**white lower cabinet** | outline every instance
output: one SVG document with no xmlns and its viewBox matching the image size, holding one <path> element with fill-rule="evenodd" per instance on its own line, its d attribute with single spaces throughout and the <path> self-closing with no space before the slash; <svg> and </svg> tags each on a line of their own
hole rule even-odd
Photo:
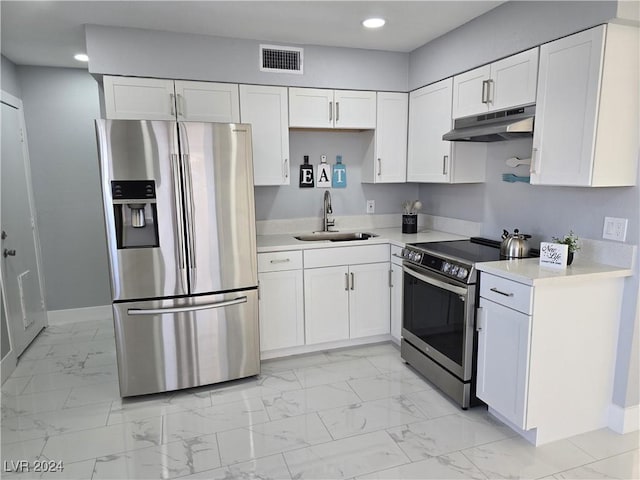
<svg viewBox="0 0 640 480">
<path fill-rule="evenodd" d="M 313 344 L 346 339 L 349 338 L 349 282 L 348 267 L 338 266 L 313 269 L 306 269 L 304 273 L 305 321 L 305 336 L 307 344 Z"/>
<path fill-rule="evenodd" d="M 305 252 L 304 288 L 305 308 L 305 339 L 307 345 L 342 340 L 389 334 L 390 301 L 389 272 L 389 245 L 372 245 L 360 247 L 347 247 L 311 250 Z"/>
<path fill-rule="evenodd" d="M 259 290 L 260 348 L 262 352 L 304 345 L 304 319 L 302 255 L 300 251 L 258 254 L 259 271 L 258 276 Z"/>
<path fill-rule="evenodd" d="M 477 376 L 477 396 L 518 427 L 525 429 L 526 425 L 525 415 L 527 398 L 526 394 L 529 362 L 529 350 L 531 331 L 531 316 L 519 312 L 482 298 L 480 302 L 480 312 L 478 318 L 478 353 Z"/>
<path fill-rule="evenodd" d="M 396 246 L 391 246 L 391 281 L 390 286 L 391 290 L 390 301 L 390 331 L 392 338 L 396 343 L 400 343 L 402 328 L 403 306 L 403 281 L 402 260 L 394 255 L 399 255 L 401 248 Z"/>
<path fill-rule="evenodd" d="M 478 333 L 477 378 L 477 396 L 487 403 L 491 412 L 537 446 L 607 426 L 612 394 L 621 303 L 624 278 L 573 274 L 570 267 L 563 276 L 546 277 L 546 272 L 528 284 L 482 271 L 480 279 L 480 300 L 476 326 Z"/>
</svg>

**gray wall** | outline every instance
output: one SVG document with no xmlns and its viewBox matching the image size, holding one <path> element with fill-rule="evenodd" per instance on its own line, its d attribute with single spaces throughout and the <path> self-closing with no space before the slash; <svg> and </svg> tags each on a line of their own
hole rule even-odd
<svg viewBox="0 0 640 480">
<path fill-rule="evenodd" d="M 299 165 L 303 163 L 303 156 L 308 154 L 315 171 L 320 160 L 320 155 L 327 154 L 328 163 L 334 164 L 336 155 L 342 155 L 344 163 L 347 167 L 347 187 L 343 189 L 330 189 L 334 214 L 338 216 L 351 215 L 361 215 L 366 213 L 366 200 L 376 200 L 376 214 L 400 213 L 402 201 L 418 198 L 418 186 L 413 184 L 397 184 L 375 185 L 361 183 L 361 173 L 364 155 L 368 145 L 373 139 L 373 131 L 357 132 L 309 132 L 292 130 L 290 134 L 291 182 L 290 186 L 274 187 L 255 187 L 256 220 L 299 218 L 299 217 L 322 217 L 324 189 L 314 188 L 298 188 Z"/>
<path fill-rule="evenodd" d="M 96 144 L 93 120 L 99 117 L 98 86 L 87 70 L 20 66 L 18 70 L 21 83 L 37 216 L 42 252 L 47 304 L 49 310 L 65 309 L 110 304 L 110 293 Z"/>
<path fill-rule="evenodd" d="M 616 16 L 617 8 L 617 1 L 512 1 L 501 5 L 483 15 L 411 52 L 409 68 L 409 89 L 413 90 L 422 86 L 493 61 L 592 26 L 606 22 Z"/>
<path fill-rule="evenodd" d="M 409 54 L 358 49 L 296 45 L 304 48 L 304 74 L 279 74 L 260 72 L 258 66 L 260 41 L 235 39 L 189 34 L 162 32 L 148 30 L 87 25 L 86 30 L 87 52 L 90 58 L 89 71 L 94 74 L 106 74 L 151 77 L 294 86 L 308 86 L 322 88 L 357 89 L 391 91 L 407 91 Z"/>
<path fill-rule="evenodd" d="M 627 243 L 638 245 L 640 218 L 640 187 L 600 188 L 541 187 L 518 183 L 512 184 L 501 182 L 501 173 L 515 172 L 503 163 L 510 156 L 530 157 L 531 141 L 497 143 L 489 146 L 486 183 L 479 185 L 422 185 L 419 190 L 425 213 L 483 222 L 483 236 L 498 238 L 503 227 L 511 230 L 517 227 L 534 235 L 535 242 L 573 230 L 581 237 L 601 239 L 604 216 L 629 218 Z M 616 2 L 509 2 L 412 52 L 409 69 L 409 84 L 412 89 L 478 66 L 508 55 L 609 20 L 616 16 Z M 633 276 L 625 281 L 622 315 L 618 343 L 613 401 L 620 406 L 638 405 L 640 401 L 640 380 L 631 366 L 640 361 L 638 342 L 633 340 L 639 329 L 637 309 L 639 268 L 636 260 Z M 515 173 L 526 174 L 526 167 L 520 167 Z"/>
<path fill-rule="evenodd" d="M 9 338 L 8 325 L 5 313 L 3 295 L 0 289 L 0 359 L 3 359 L 10 351 L 10 342 Z"/>
<path fill-rule="evenodd" d="M 2 55 L 1 57 L 0 72 L 0 86 L 2 90 L 18 98 L 22 98 L 21 89 L 15 64 Z"/>
</svg>

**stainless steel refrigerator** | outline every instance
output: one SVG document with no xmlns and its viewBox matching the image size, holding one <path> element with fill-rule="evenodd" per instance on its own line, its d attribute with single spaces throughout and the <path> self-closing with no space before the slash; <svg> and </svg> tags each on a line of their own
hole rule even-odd
<svg viewBox="0 0 640 480">
<path fill-rule="evenodd" d="M 260 369 L 258 320 L 257 271 L 251 133 L 250 125 L 183 122 L 115 120 L 96 120 L 113 302 L 113 309 L 120 392 L 123 397 L 199 386 L 258 374 Z"/>
</svg>

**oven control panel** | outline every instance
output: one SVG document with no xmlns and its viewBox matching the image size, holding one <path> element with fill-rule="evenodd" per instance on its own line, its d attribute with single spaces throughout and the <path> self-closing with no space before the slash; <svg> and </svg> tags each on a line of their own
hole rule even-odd
<svg viewBox="0 0 640 480">
<path fill-rule="evenodd" d="M 449 277 L 454 278 L 460 281 L 466 281 L 469 276 L 471 268 L 467 265 L 460 264 L 440 257 L 432 254 L 408 247 L 403 249 L 401 253 L 402 258 L 412 264 L 428 268 L 430 270 L 439 272 Z"/>
</svg>

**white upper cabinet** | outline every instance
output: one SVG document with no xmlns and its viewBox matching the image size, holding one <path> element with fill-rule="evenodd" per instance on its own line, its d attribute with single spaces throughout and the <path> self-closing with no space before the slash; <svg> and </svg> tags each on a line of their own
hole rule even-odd
<svg viewBox="0 0 640 480">
<path fill-rule="evenodd" d="M 538 68 L 538 47 L 532 49 L 453 77 L 453 118 L 458 118 L 534 103 L 536 98 L 536 84 Z"/>
<path fill-rule="evenodd" d="M 427 183 L 468 183 L 484 181 L 486 165 L 486 146 L 482 144 L 459 144 L 442 140 L 442 136 L 450 130 L 452 125 L 451 111 L 452 99 L 452 77 L 414 91 L 409 94 L 409 120 L 407 174 L 407 181 Z"/>
<path fill-rule="evenodd" d="M 241 121 L 252 125 L 254 181 L 254 185 L 286 185 L 290 184 L 288 113 L 287 88 L 281 87 L 246 85 L 240 85 L 240 99 Z"/>
<path fill-rule="evenodd" d="M 620 186 L 635 185 L 637 176 L 639 117 L 639 49 L 638 28 L 611 24 L 598 27 L 540 46 L 540 62 L 531 172 L 531 184 L 579 186 Z"/>
<path fill-rule="evenodd" d="M 362 183 L 397 183 L 406 181 L 407 153 L 408 93 L 383 92 L 377 92 L 377 122 L 374 137 L 362 167 Z"/>
<path fill-rule="evenodd" d="M 103 82 L 105 105 L 105 115 L 107 119 L 176 120 L 174 84 L 173 80 L 111 76 L 103 76 Z"/>
<path fill-rule="evenodd" d="M 162 79 L 104 76 L 103 81 L 105 104 L 105 114 L 108 119 L 157 120 L 172 120 L 234 123 L 239 122 L 239 107 L 238 86 L 234 84 L 166 80 Z"/>
<path fill-rule="evenodd" d="M 376 125 L 376 92 L 316 89 L 308 88 L 289 88 L 289 127 L 300 128 L 330 128 L 353 129 L 374 129 Z"/>
<path fill-rule="evenodd" d="M 204 82 L 184 81 L 175 80 L 176 108 L 178 120 L 183 121 L 217 122 L 224 123 L 238 123 L 240 119 L 238 85 L 236 84 Z"/>
</svg>

